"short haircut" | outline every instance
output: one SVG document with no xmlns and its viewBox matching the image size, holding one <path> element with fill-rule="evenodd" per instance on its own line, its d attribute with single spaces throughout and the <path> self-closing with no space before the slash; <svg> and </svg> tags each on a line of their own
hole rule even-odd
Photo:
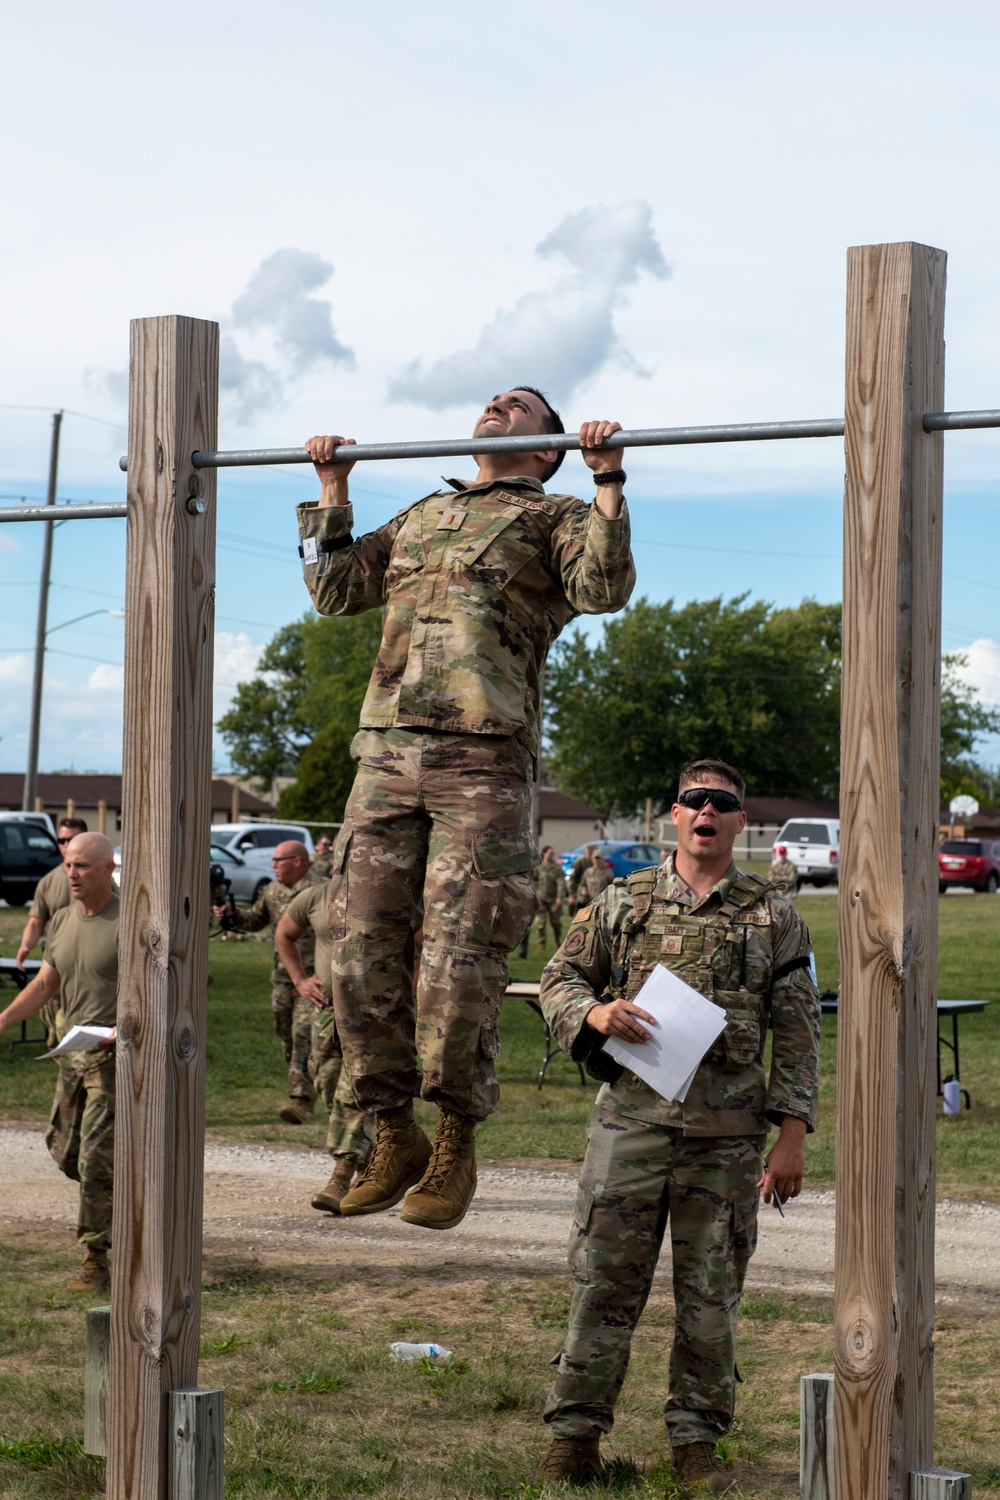
<svg viewBox="0 0 1000 1500">
<path fill-rule="evenodd" d="M 530 385 L 519 383 L 511 387 L 512 390 L 525 391 L 536 396 L 543 404 L 546 414 L 543 418 L 542 432 L 547 433 L 564 433 L 565 429 L 561 418 L 542 391 Z M 542 482 L 546 483 L 557 472 L 565 457 L 565 451 L 559 451 L 555 460 L 542 475 Z"/>
<path fill-rule="evenodd" d="M 736 791 L 742 805 L 746 790 L 744 780 L 732 766 L 720 760 L 706 758 L 690 762 L 683 767 L 679 775 L 678 789 L 679 793 L 687 787 L 696 783 L 706 775 L 711 775 L 730 783 Z"/>
<path fill-rule="evenodd" d="M 63 817 L 58 820 L 57 828 L 69 828 L 81 833 L 89 832 L 86 822 L 80 819 L 75 817 Z"/>
</svg>

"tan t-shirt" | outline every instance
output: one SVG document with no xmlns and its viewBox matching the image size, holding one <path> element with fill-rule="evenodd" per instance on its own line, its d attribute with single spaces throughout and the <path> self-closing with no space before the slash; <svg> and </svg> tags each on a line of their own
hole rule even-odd
<svg viewBox="0 0 1000 1500">
<path fill-rule="evenodd" d="M 77 901 L 55 913 L 49 925 L 45 959 L 60 975 L 58 1006 L 65 1023 L 62 1035 L 73 1024 L 115 1025 L 116 1019 L 116 994 L 118 973 L 119 899 L 113 895 L 107 906 L 97 916 L 85 916 Z"/>
<path fill-rule="evenodd" d="M 29 916 L 41 920 L 46 926 L 56 912 L 70 905 L 71 896 L 68 878 L 64 865 L 60 864 L 48 872 L 38 883 Z"/>
<path fill-rule="evenodd" d="M 314 971 L 327 997 L 332 997 L 332 943 L 330 935 L 328 911 L 329 899 L 329 881 L 309 886 L 298 894 L 287 907 L 287 914 L 297 927 L 312 930 L 315 936 Z"/>
</svg>

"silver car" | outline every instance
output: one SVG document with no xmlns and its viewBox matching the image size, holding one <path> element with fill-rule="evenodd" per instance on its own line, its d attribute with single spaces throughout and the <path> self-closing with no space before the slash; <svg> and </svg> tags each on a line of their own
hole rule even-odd
<svg viewBox="0 0 1000 1500">
<path fill-rule="evenodd" d="M 238 903 L 246 904 L 254 902 L 274 876 L 270 864 L 270 850 L 266 870 L 255 864 L 251 864 L 225 846 L 213 842 L 210 847 L 210 863 L 221 867 L 225 879 L 229 881 L 232 894 Z M 119 889 L 121 882 L 121 845 L 114 849 L 115 879 Z"/>
</svg>

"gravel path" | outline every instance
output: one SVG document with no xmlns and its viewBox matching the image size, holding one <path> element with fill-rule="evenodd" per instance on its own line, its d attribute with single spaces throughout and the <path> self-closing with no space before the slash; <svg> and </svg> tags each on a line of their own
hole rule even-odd
<svg viewBox="0 0 1000 1500">
<path fill-rule="evenodd" d="M 308 1199 L 327 1179 L 330 1159 L 317 1150 L 208 1144 L 205 1155 L 205 1251 L 256 1258 L 265 1266 L 311 1265 L 346 1274 L 361 1269 L 411 1274 L 418 1269 L 452 1275 L 564 1275 L 565 1251 L 576 1179 L 568 1167 L 486 1162 L 480 1166 L 478 1195 L 463 1224 L 446 1234 L 433 1234 L 402 1224 L 394 1212 L 344 1220 L 312 1211 Z M 759 1244 L 748 1278 L 749 1289 L 776 1288 L 816 1295 L 833 1292 L 834 1193 L 809 1190 L 787 1208 L 785 1221 L 774 1210 L 761 1210 Z M 944 1201 L 937 1210 L 937 1292 L 942 1303 L 973 1302 L 1000 1309 L 1000 1207 Z M 51 1164 L 40 1130 L 0 1128 L 0 1222 L 74 1227 L 78 1190 Z M 669 1274 L 669 1252 L 665 1252 L 658 1275 Z"/>
</svg>

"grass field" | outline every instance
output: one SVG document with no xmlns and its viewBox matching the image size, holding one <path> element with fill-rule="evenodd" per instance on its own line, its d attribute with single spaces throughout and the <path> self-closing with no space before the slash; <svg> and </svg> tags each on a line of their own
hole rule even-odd
<svg viewBox="0 0 1000 1500">
<path fill-rule="evenodd" d="M 349 1284 L 331 1284 L 306 1268 L 277 1274 L 251 1262 L 207 1263 L 200 1383 L 226 1388 L 227 1493 L 249 1497 L 346 1495 L 437 1499 L 541 1495 L 529 1477 L 546 1443 L 539 1414 L 566 1314 L 567 1288 L 563 1279 L 476 1281 L 456 1269 L 362 1270 Z M 104 1465 L 82 1454 L 81 1302 L 58 1291 L 74 1258 L 64 1230 L 42 1226 L 7 1235 L 0 1254 L 0 1493 L 3 1500 L 80 1500 L 102 1493 Z M 288 1127 L 278 1121 L 283 1069 L 267 1003 L 271 948 L 265 942 L 211 944 L 207 1109 L 208 1133 L 217 1140 L 321 1145 L 322 1126 Z M 729 1445 L 742 1494 L 785 1496 L 797 1486 L 797 1371 L 832 1368 L 831 1307 L 768 1293 L 744 1304 L 739 1365 L 752 1386 Z M 1000 1317 L 981 1306 L 940 1316 L 935 1344 L 937 1464 L 972 1470 L 977 1492 L 1000 1490 Z M 542 1022 L 524 1003 L 508 1002 L 502 1020 L 503 1108 L 480 1131 L 480 1153 L 489 1158 L 579 1158 L 593 1092 L 564 1058 L 554 1060 L 544 1091 L 534 1085 L 542 1049 Z M 938 1124 L 940 1194 L 1000 1201 L 1000 1006 L 962 1021 L 963 1082 L 972 1092 L 974 1110 Z M 672 1307 L 660 1284 L 642 1321 L 610 1451 L 619 1458 L 602 1493 L 675 1497 L 657 1421 Z M 941 905 L 940 994 L 994 999 L 1000 972 L 1000 901 L 948 896 Z M 47 1117 L 53 1081 L 51 1064 L 34 1062 L 35 1048 L 8 1049 L 0 1047 L 0 1119 L 40 1125 Z M 811 1185 L 833 1182 L 836 1022 L 824 1022 L 821 1124 L 808 1146 Z M 813 932 L 821 985 L 836 985 L 836 897 L 805 895 L 798 906 Z M 458 1351 L 449 1368 L 390 1364 L 387 1345 L 395 1338 L 438 1339 Z M 0 952 L 13 953 L 24 913 L 0 911 Z M 514 977 L 537 978 L 541 961 L 533 949 L 529 960 L 512 964 Z"/>
<path fill-rule="evenodd" d="M 221 942 L 216 938 L 209 949 L 212 975 L 208 1009 L 207 1129 L 213 1137 L 233 1142 L 296 1142 L 320 1146 L 324 1134 L 321 1122 L 293 1128 L 280 1123 L 276 1113 L 283 1097 L 283 1068 L 268 1005 L 271 946 L 267 941 Z M 582 1153 L 583 1126 L 597 1088 L 589 1081 L 581 1088 L 577 1070 L 563 1055 L 553 1059 L 543 1091 L 535 1086 L 544 1043 L 541 1020 L 524 1002 L 510 1000 L 503 1009 L 500 1072 L 503 1107 L 478 1132 L 480 1155 L 495 1159 L 578 1159 Z M 961 1018 L 963 1084 L 970 1090 L 975 1108 L 949 1120 L 938 1114 L 938 1188 L 940 1195 L 1000 1200 L 1000 1003 L 985 1012 Z M 1000 997 L 1000 900 L 984 897 L 947 896 L 940 899 L 940 995 L 990 999 Z M 47 1117 L 52 1091 L 52 1065 L 34 1062 L 38 1048 L 0 1049 L 0 1118 L 40 1122 Z M 834 1177 L 836 1019 L 823 1019 L 820 1124 L 808 1143 L 808 1181 L 815 1186 L 832 1185 Z M 797 904 L 813 935 L 820 986 L 835 989 L 839 976 L 837 957 L 837 897 L 804 894 Z M 0 909 L 1 951 L 14 952 L 23 914 Z M 530 958 L 511 962 L 514 978 L 538 979 L 542 962 L 533 939 Z"/>
</svg>

